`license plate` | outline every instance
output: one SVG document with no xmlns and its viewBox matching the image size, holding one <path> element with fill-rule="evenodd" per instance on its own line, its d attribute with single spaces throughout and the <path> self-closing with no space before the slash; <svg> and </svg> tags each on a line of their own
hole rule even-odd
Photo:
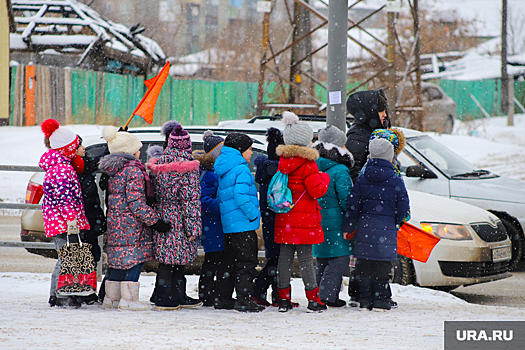
<svg viewBox="0 0 525 350">
<path fill-rule="evenodd" d="M 492 261 L 495 262 L 501 261 L 508 260 L 511 258 L 511 247 L 509 246 L 510 247 L 505 247 L 492 249 Z"/>
</svg>

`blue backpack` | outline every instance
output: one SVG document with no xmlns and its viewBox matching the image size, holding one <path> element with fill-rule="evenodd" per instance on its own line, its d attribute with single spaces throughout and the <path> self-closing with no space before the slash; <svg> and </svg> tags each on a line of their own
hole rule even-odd
<svg viewBox="0 0 525 350">
<path fill-rule="evenodd" d="M 273 211 L 277 213 L 286 213 L 290 211 L 294 206 L 291 191 L 288 186 L 288 175 L 284 174 L 279 171 L 277 171 L 273 177 L 269 185 L 267 195 L 267 203 L 269 208 Z M 300 200 L 306 191 L 306 189 L 298 199 L 297 202 Z"/>
</svg>

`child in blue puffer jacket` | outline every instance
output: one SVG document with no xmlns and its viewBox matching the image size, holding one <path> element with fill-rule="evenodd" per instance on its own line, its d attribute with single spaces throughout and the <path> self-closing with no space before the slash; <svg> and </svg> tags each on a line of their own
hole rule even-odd
<svg viewBox="0 0 525 350">
<path fill-rule="evenodd" d="M 220 261 L 222 260 L 224 251 L 224 235 L 221 222 L 217 192 L 219 184 L 217 175 L 215 173 L 214 164 L 217 158 L 220 154 L 224 143 L 224 138 L 213 134 L 210 129 L 203 134 L 204 150 L 197 150 L 193 152 L 194 158 L 200 162 L 201 205 L 202 229 L 202 243 L 205 254 L 198 285 L 199 291 L 199 297 L 205 306 L 214 306 L 215 296 L 215 280 Z"/>
<path fill-rule="evenodd" d="M 391 305 L 389 301 L 388 283 L 393 261 L 397 260 L 397 230 L 407 215 L 409 208 L 409 198 L 403 180 L 394 173 L 394 166 L 392 162 L 394 155 L 394 147 L 388 140 L 381 138 L 371 140 L 369 144 L 370 158 L 363 175 L 358 177 L 348 200 L 347 209 L 342 229 L 347 239 L 355 238 L 354 255 L 357 259 L 356 268 L 356 276 L 359 281 L 359 298 L 360 308 L 366 309 L 391 310 Z"/>
<path fill-rule="evenodd" d="M 252 155 L 252 139 L 245 134 L 233 132 L 229 134 L 226 138 L 220 155 L 215 162 L 215 171 L 219 179 L 218 196 L 221 219 L 224 235 L 224 256 L 219 267 L 217 286 L 217 301 L 221 304 L 221 308 L 233 308 L 239 311 L 261 312 L 265 307 L 255 303 L 250 297 L 254 290 L 253 280 L 257 274 L 256 268 L 258 261 L 258 254 L 257 235 L 255 231 L 259 228 L 261 216 L 255 181 L 248 164 Z M 231 306 L 231 279 L 234 281 L 237 298 Z"/>
</svg>

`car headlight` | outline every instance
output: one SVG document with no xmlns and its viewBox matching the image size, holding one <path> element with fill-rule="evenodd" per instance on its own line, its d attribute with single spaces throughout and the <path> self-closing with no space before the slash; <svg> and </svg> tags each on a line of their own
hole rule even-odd
<svg viewBox="0 0 525 350">
<path fill-rule="evenodd" d="M 435 223 L 421 223 L 421 226 L 424 231 L 431 233 L 443 239 L 458 240 L 472 240 L 472 237 L 466 227 L 462 225 L 447 224 Z"/>
</svg>

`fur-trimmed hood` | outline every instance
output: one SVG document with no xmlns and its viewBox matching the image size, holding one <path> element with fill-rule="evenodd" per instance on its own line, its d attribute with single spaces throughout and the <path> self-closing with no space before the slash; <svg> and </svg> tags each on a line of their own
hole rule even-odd
<svg viewBox="0 0 525 350">
<path fill-rule="evenodd" d="M 339 147 L 331 143 L 317 141 L 313 145 L 314 148 L 318 150 L 320 157 L 328 159 L 341 164 L 345 165 L 350 169 L 354 164 L 354 160 L 353 156 L 347 149 Z"/>
<path fill-rule="evenodd" d="M 213 166 L 215 162 L 214 158 L 211 154 L 207 154 L 204 150 L 196 150 L 192 153 L 194 157 L 198 162 L 199 162 L 201 167 L 207 170 L 209 170 L 214 167 Z"/>
<path fill-rule="evenodd" d="M 154 175 L 161 173 L 177 172 L 183 174 L 195 170 L 199 170 L 199 161 L 195 160 L 193 156 L 189 154 L 184 150 L 174 149 L 170 148 L 166 148 L 164 151 L 165 154 L 157 158 L 150 159 L 146 165 L 146 168 L 150 170 Z"/>
<path fill-rule="evenodd" d="M 101 170 L 110 176 L 113 176 L 121 170 L 122 170 L 127 163 L 138 159 L 134 155 L 123 153 L 116 153 L 104 156 L 100 161 L 99 165 L 99 169 Z"/>
<path fill-rule="evenodd" d="M 302 158 L 306 160 L 314 161 L 319 158 L 319 152 L 314 148 L 302 146 L 294 145 L 279 145 L 276 150 L 276 154 L 281 157 L 287 158 L 298 157 Z"/>
</svg>

